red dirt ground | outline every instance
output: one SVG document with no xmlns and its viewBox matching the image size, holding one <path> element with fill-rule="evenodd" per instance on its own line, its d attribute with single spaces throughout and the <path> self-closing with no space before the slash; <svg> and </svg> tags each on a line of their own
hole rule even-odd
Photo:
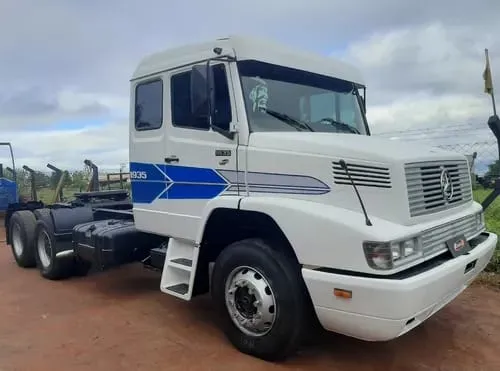
<svg viewBox="0 0 500 371">
<path fill-rule="evenodd" d="M 36 269 L 25 270 L 17 267 L 5 242 L 0 243 L 0 370 L 65 370 L 218 370 L 330 370 L 382 371 L 437 370 L 500 370 L 500 291 L 477 286 L 471 287 L 454 301 L 421 326 L 405 336 L 387 343 L 368 343 L 333 334 L 324 334 L 315 344 L 304 347 L 298 355 L 281 364 L 272 364 L 241 354 L 231 346 L 217 327 L 210 302 L 205 296 L 188 303 L 159 292 L 159 274 L 144 270 L 139 264 L 86 277 L 57 282 L 43 280 Z M 4 241 L 3 229 L 0 233 L 0 241 Z"/>
</svg>

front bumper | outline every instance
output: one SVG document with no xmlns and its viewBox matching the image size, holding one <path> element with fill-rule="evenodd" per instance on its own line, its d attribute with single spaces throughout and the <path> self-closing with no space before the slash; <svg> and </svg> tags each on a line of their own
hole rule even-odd
<svg viewBox="0 0 500 371">
<path fill-rule="evenodd" d="M 450 302 L 463 291 L 486 266 L 494 253 L 498 237 L 492 233 L 484 233 L 477 237 L 480 241 L 469 253 L 446 261 L 435 267 L 404 279 L 372 278 L 324 272 L 303 268 L 302 273 L 320 323 L 327 330 L 368 341 L 384 341 L 399 337 L 417 326 Z M 352 299 L 336 298 L 333 293 L 334 288 L 352 291 Z"/>
</svg>

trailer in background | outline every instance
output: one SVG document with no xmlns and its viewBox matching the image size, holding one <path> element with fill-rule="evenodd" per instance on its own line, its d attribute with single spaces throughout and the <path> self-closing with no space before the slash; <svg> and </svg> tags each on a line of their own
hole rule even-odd
<svg viewBox="0 0 500 371">
<path fill-rule="evenodd" d="M 4 168 L 3 164 L 0 164 L 0 211 L 1 213 L 5 212 L 8 208 L 9 204 L 18 202 L 18 191 L 16 173 L 15 162 L 12 147 L 10 142 L 0 142 L 0 147 L 8 147 L 9 150 L 11 167 L 6 167 Z M 6 175 L 6 170 L 11 172 L 11 176 L 9 179 Z"/>
</svg>

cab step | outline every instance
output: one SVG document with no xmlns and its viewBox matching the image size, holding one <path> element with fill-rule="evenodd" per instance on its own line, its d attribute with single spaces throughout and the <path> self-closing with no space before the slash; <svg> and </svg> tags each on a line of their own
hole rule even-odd
<svg viewBox="0 0 500 371">
<path fill-rule="evenodd" d="M 160 288 L 162 292 L 175 296 L 188 301 L 191 299 L 192 295 L 196 267 L 199 251 L 198 247 L 190 242 L 171 238 L 169 241 L 165 256 Z"/>
<path fill-rule="evenodd" d="M 179 294 L 184 295 L 188 292 L 189 286 L 188 284 L 182 283 L 166 288 L 170 291 L 175 292 Z"/>
<path fill-rule="evenodd" d="M 172 259 L 171 262 L 176 264 L 183 265 L 187 267 L 191 267 L 192 265 L 192 261 L 191 259 L 181 258 L 175 258 L 177 259 Z"/>
</svg>

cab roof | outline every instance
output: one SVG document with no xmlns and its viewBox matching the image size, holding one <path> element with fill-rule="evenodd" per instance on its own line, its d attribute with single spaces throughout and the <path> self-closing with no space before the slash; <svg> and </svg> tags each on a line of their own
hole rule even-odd
<svg viewBox="0 0 500 371">
<path fill-rule="evenodd" d="M 359 70 L 353 66 L 337 59 L 295 49 L 283 44 L 265 39 L 237 35 L 218 39 L 211 41 L 175 47 L 148 55 L 141 60 L 132 76 L 132 80 L 136 80 L 195 62 L 202 61 L 217 55 L 212 50 L 217 47 L 222 48 L 222 54 L 230 53 L 239 60 L 255 60 L 317 73 L 364 85 L 364 80 Z"/>
</svg>

